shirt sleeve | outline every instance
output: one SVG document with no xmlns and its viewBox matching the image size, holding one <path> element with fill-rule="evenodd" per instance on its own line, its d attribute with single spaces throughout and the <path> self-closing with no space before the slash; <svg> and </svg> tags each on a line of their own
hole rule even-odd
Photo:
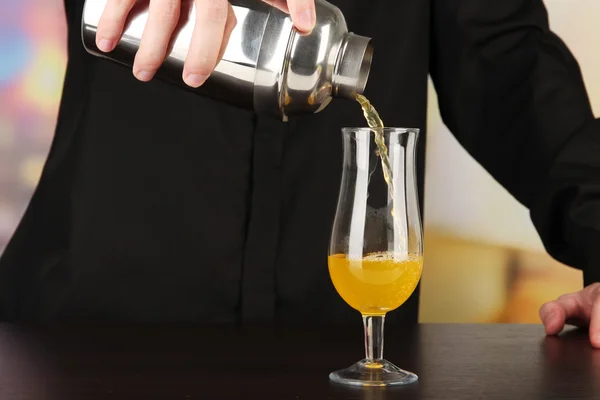
<svg viewBox="0 0 600 400">
<path fill-rule="evenodd" d="M 549 28 L 547 12 L 542 0 L 432 0 L 432 54 L 431 75 L 438 95 L 440 111 L 444 122 L 462 145 L 501 185 L 530 210 L 531 218 L 549 254 L 561 262 L 583 270 L 585 284 L 600 281 L 600 120 L 595 120 L 578 64 L 566 45 Z"/>
</svg>

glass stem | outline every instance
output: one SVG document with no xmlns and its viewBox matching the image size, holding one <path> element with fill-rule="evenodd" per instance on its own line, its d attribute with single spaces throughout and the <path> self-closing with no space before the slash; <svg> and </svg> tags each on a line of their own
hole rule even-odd
<svg viewBox="0 0 600 400">
<path fill-rule="evenodd" d="M 364 315 L 363 319 L 365 342 L 365 353 L 367 362 L 377 362 L 383 360 L 384 332 L 384 323 L 385 317 L 384 315 L 378 316 L 368 316 Z"/>
</svg>

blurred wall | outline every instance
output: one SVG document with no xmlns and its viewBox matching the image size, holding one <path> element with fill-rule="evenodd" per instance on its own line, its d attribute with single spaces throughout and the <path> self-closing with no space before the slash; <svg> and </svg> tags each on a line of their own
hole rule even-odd
<svg viewBox="0 0 600 400">
<path fill-rule="evenodd" d="M 544 302 L 562 293 L 581 288 L 581 273 L 556 263 L 545 254 L 526 210 L 509 195 L 460 147 L 441 122 L 434 91 L 430 89 L 426 214 L 426 260 L 421 299 L 421 321 L 443 322 L 537 322 L 537 309 Z M 65 26 L 61 0 L 19 0 L 0 2 L 0 253 L 8 241 L 26 206 L 38 180 L 53 134 L 66 63 Z M 568 44 L 580 62 L 595 110 L 600 110 L 600 53 L 596 44 L 600 39 L 600 30 L 596 26 L 596 18 L 600 13 L 600 0 L 547 0 L 552 26 Z"/>
</svg>

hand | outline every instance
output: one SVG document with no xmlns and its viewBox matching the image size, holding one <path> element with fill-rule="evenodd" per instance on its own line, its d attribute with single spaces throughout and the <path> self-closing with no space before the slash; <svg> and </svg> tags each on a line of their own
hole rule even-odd
<svg viewBox="0 0 600 400">
<path fill-rule="evenodd" d="M 539 314 L 548 335 L 555 335 L 561 332 L 566 324 L 582 327 L 589 327 L 589 334 L 591 343 L 595 348 L 600 348 L 600 283 L 595 283 L 588 286 L 581 291 L 560 296 L 557 300 L 546 303 L 540 308 Z"/>
<path fill-rule="evenodd" d="M 196 22 L 188 54 L 186 59 L 182 76 L 185 83 L 192 87 L 198 87 L 203 84 L 221 59 L 236 21 L 232 7 L 227 0 L 195 0 L 196 8 Z M 141 81 L 150 81 L 164 60 L 171 37 L 179 19 L 182 0 L 151 0 L 148 18 L 133 66 L 133 74 Z M 108 0 L 98 25 L 96 43 L 99 50 L 103 52 L 113 51 L 122 35 L 127 17 L 137 0 Z M 269 4 L 289 13 L 297 29 L 302 32 L 310 32 L 314 27 L 316 17 L 314 0 L 264 0 Z"/>
</svg>

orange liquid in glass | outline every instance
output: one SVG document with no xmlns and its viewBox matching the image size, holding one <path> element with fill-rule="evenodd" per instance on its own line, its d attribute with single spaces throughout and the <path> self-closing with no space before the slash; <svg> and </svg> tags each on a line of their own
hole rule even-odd
<svg viewBox="0 0 600 400">
<path fill-rule="evenodd" d="M 337 254 L 328 257 L 329 272 L 333 283 L 339 295 L 353 308 L 365 315 L 383 315 L 401 306 L 412 294 L 416 288 L 422 274 L 423 258 L 419 255 L 410 255 L 406 258 L 401 260 L 395 260 L 392 253 L 382 252 L 369 254 L 361 259 L 349 259 L 343 254 Z"/>
</svg>

